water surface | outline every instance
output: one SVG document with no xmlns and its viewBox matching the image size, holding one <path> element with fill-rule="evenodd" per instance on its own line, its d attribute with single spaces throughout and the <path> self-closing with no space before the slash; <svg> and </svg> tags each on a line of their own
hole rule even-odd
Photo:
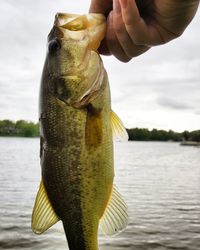
<svg viewBox="0 0 200 250">
<path fill-rule="evenodd" d="M 177 143 L 143 142 L 128 142 L 115 144 L 115 165 L 116 175 L 115 182 L 119 190 L 128 204 L 130 219 L 129 225 L 124 232 L 114 237 L 105 237 L 100 235 L 99 240 L 100 250 L 171 250 L 175 249 L 186 250 L 200 250 L 200 148 L 194 147 L 182 147 Z M 39 139 L 13 138 L 0 138 L 0 249 L 13 249 L 17 250 L 21 249 L 34 250 L 61 250 L 68 249 L 61 223 L 59 223 L 42 235 L 34 235 L 30 228 L 31 213 L 35 197 L 40 180 L 39 149 Z"/>
</svg>

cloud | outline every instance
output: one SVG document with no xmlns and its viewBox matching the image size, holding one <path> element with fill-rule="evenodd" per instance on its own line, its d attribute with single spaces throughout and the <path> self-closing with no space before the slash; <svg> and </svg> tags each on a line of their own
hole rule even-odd
<svg viewBox="0 0 200 250">
<path fill-rule="evenodd" d="M 199 46 L 200 34 L 199 30 L 200 22 L 200 10 L 198 10 L 197 15 L 185 32 L 181 37 L 165 45 L 155 47 L 139 57 L 135 58 L 127 64 L 123 64 L 112 57 L 102 57 L 110 80 L 112 99 L 112 107 L 120 116 L 127 127 L 153 127 L 175 129 L 177 130 L 199 128 L 200 124 L 200 54 Z M 0 4 L 1 10 L 1 14 L 0 18 L 1 28 L 0 37 L 1 41 L 0 82 L 0 119 L 10 118 L 13 119 L 25 119 L 37 121 L 39 84 L 46 51 L 46 38 L 52 26 L 55 13 L 60 11 L 74 13 L 85 13 L 88 11 L 90 0 L 82 1 L 72 1 L 60 0 L 56 1 L 46 0 L 39 1 L 23 0 L 14 1 L 12 0 L 1 0 Z"/>
<path fill-rule="evenodd" d="M 158 104 L 165 107 L 177 110 L 182 110 L 191 109 L 191 106 L 188 105 L 182 102 L 179 102 L 179 101 L 164 97 L 161 97 L 157 99 Z"/>
</svg>

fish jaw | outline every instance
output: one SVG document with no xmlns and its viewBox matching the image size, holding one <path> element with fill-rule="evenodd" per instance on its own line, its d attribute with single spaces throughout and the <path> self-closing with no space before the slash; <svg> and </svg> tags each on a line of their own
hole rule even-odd
<svg viewBox="0 0 200 250">
<path fill-rule="evenodd" d="M 77 40 L 81 40 L 86 36 L 88 36 L 89 40 L 88 49 L 96 51 L 105 35 L 106 27 L 106 20 L 104 15 L 100 14 L 92 13 L 85 15 L 81 15 L 62 13 L 57 13 L 55 17 L 55 21 L 54 23 L 55 27 L 60 28 L 64 35 L 65 40 L 66 39 L 70 39 L 69 38 Z"/>
</svg>

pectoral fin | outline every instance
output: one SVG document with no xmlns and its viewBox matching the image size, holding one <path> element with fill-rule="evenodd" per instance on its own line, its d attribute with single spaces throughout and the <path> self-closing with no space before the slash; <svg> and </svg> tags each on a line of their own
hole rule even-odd
<svg viewBox="0 0 200 250">
<path fill-rule="evenodd" d="M 46 192 L 43 182 L 41 181 L 38 193 L 36 198 L 34 207 L 32 215 L 32 228 L 33 232 L 37 234 L 41 234 L 44 232 L 57 222 L 59 221 L 59 219 L 52 207 Z"/>
<path fill-rule="evenodd" d="M 118 140 L 119 141 L 128 141 L 128 134 L 121 120 L 116 114 L 116 113 L 112 111 L 111 114 L 111 121 L 112 131 L 114 139 Z"/>
<path fill-rule="evenodd" d="M 116 189 L 117 188 L 113 187 L 112 194 L 110 200 L 106 209 L 101 219 L 100 220 L 100 228 L 104 234 L 109 235 L 113 235 L 118 233 L 124 229 L 125 229 L 128 223 L 128 219 L 127 206 L 126 204 L 119 193 Z"/>
<path fill-rule="evenodd" d="M 100 144 L 101 146 L 102 138 L 102 121 L 101 112 L 97 113 L 91 113 L 88 111 L 85 130 L 85 135 L 86 147 L 92 149 L 97 148 Z"/>
</svg>

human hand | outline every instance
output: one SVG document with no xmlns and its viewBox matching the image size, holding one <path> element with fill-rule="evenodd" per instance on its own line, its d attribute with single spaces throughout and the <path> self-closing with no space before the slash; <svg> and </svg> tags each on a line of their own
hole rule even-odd
<svg viewBox="0 0 200 250">
<path fill-rule="evenodd" d="M 109 55 L 112 54 L 121 61 L 126 62 L 139 55 L 147 51 L 150 47 L 166 43 L 175 38 L 179 37 L 183 32 L 194 16 L 198 7 L 199 0 L 153 0 L 97 0 L 92 0 L 90 8 L 90 12 L 103 13 L 107 18 L 107 30 L 105 38 L 100 47 L 100 53 Z"/>
</svg>

